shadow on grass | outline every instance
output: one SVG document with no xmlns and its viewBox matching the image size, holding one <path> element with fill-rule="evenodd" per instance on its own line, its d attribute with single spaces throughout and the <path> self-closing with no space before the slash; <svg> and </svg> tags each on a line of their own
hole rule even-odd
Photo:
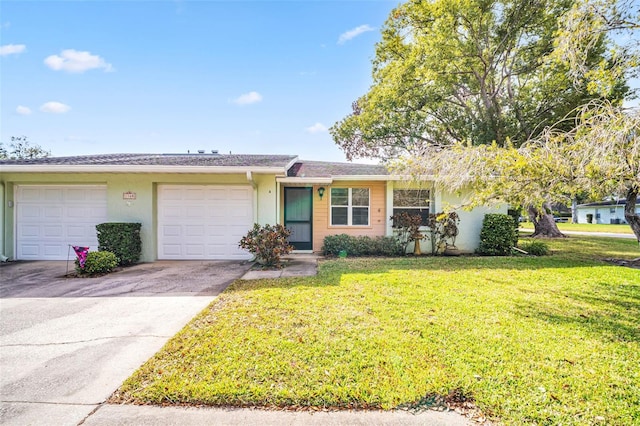
<svg viewBox="0 0 640 426">
<path fill-rule="evenodd" d="M 339 285 L 344 275 L 353 274 L 383 274 L 395 271 L 434 271 L 454 274 L 461 271 L 492 271 L 499 276 L 509 276 L 510 271 L 554 270 L 570 268 L 583 268 L 587 267 L 602 268 L 621 268 L 599 259 L 585 260 L 577 260 L 561 256 L 546 256 L 542 257 L 524 256 L 510 256 L 500 257 L 478 256 L 442 257 L 425 256 L 421 257 L 408 256 L 395 258 L 370 257 L 339 259 L 328 259 L 319 263 L 318 275 L 314 277 L 299 277 L 255 280 L 251 281 L 237 281 L 226 290 L 229 292 L 250 290 L 269 287 L 279 288 L 300 287 L 322 287 Z"/>
<path fill-rule="evenodd" d="M 563 302 L 563 307 L 559 308 L 556 304 L 540 302 L 521 303 L 517 305 L 518 313 L 525 317 L 539 319 L 549 324 L 575 326 L 587 333 L 597 334 L 611 341 L 640 342 L 640 324 L 638 320 L 640 316 L 640 285 L 615 285 L 587 293 L 566 293 Z"/>
</svg>

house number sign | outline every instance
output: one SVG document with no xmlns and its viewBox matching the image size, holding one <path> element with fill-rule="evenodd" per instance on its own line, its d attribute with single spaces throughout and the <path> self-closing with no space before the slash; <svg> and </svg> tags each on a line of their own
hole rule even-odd
<svg viewBox="0 0 640 426">
<path fill-rule="evenodd" d="M 136 200 L 136 194 L 137 193 L 128 191 L 123 193 L 123 199 L 126 200 Z"/>
</svg>

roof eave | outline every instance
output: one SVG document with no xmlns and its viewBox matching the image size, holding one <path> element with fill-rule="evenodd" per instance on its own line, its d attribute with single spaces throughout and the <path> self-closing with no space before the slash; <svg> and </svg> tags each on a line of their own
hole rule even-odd
<svg viewBox="0 0 640 426">
<path fill-rule="evenodd" d="M 285 174 L 288 169 L 287 166 L 278 167 L 268 166 L 185 166 L 163 165 L 48 165 L 0 165 L 0 173 L 164 173 L 203 174 L 231 174 L 251 172 L 258 174 L 274 174 L 278 175 Z"/>
<path fill-rule="evenodd" d="M 284 176 L 286 177 L 277 177 L 276 181 L 280 183 L 301 184 L 324 184 L 328 185 L 333 182 L 333 178 L 329 177 L 290 177 Z"/>
</svg>

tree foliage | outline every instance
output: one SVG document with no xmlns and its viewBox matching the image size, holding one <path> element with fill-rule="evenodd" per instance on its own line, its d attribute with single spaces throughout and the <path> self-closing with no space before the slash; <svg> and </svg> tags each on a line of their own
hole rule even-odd
<svg viewBox="0 0 640 426">
<path fill-rule="evenodd" d="M 390 165 L 397 174 L 416 173 L 434 181 L 436 186 L 459 192 L 470 187 L 474 190 L 468 206 L 500 202 L 516 205 L 526 205 L 544 208 L 550 200 L 566 202 L 587 189 L 593 198 L 619 194 L 626 195 L 625 217 L 640 242 L 640 216 L 635 213 L 635 201 L 640 193 L 640 111 L 625 109 L 607 102 L 589 103 L 577 111 L 576 118 L 571 118 L 571 131 L 565 131 L 561 125 L 548 127 L 537 137 L 518 147 L 511 145 L 503 147 L 496 144 L 476 146 L 459 142 L 447 148 L 429 147 L 419 155 L 398 159 Z"/>
<path fill-rule="evenodd" d="M 572 10 L 572 1 L 544 0 L 412 0 L 393 10 L 382 31 L 382 41 L 377 45 L 373 68 L 373 84 L 368 93 L 353 103 L 353 112 L 331 128 L 332 137 L 350 159 L 361 157 L 394 158 L 403 153 L 417 154 L 427 145 L 441 146 L 470 140 L 474 145 L 496 143 L 501 147 L 513 142 L 517 147 L 592 98 L 594 94 L 587 89 L 587 80 L 576 83 L 570 72 L 570 64 L 554 55 L 559 26 L 563 16 Z M 589 69 L 607 66 L 610 58 L 606 55 L 607 38 L 602 36 L 596 38 L 581 59 L 582 68 Z M 626 90 L 622 79 L 616 79 L 606 96 L 618 100 Z"/>
<path fill-rule="evenodd" d="M 557 130 L 571 131 L 573 122 L 561 117 L 575 117 L 578 107 L 596 99 L 619 103 L 630 92 L 625 82 L 637 65 L 637 55 L 613 43 L 609 35 L 611 31 L 637 28 L 628 0 L 411 0 L 393 10 L 384 27 L 373 64 L 373 84 L 368 93 L 353 103 L 353 112 L 330 129 L 335 142 L 344 150 L 348 158 L 377 157 L 386 161 L 401 158 L 405 163 L 402 168 L 415 177 L 436 173 L 421 167 L 421 158 L 436 153 L 446 162 L 439 167 L 446 170 L 464 145 L 489 145 L 467 154 L 493 158 L 493 166 L 499 167 L 500 161 L 516 161 L 514 150 L 529 140 L 537 138 L 552 124 Z M 522 193 L 533 187 L 538 188 L 532 196 L 537 201 L 526 206 L 538 234 L 549 236 L 562 236 L 554 222 L 549 202 L 538 199 L 539 192 L 555 193 L 526 175 L 520 181 Z M 505 188 L 497 197 L 504 197 L 513 183 L 503 182 Z M 546 181 L 563 180 L 563 176 L 547 177 Z M 466 157 L 466 167 L 473 167 L 475 162 Z M 452 147 L 448 154 L 439 150 L 445 147 Z M 506 147 L 512 151 L 506 154 L 498 149 Z M 407 168 L 411 163 L 418 166 L 413 170 Z M 450 154 L 454 157 L 448 161 L 443 157 Z"/>
<path fill-rule="evenodd" d="M 567 64 L 569 72 L 575 84 L 586 82 L 588 91 L 605 95 L 610 94 L 618 81 L 622 78 L 638 77 L 638 68 L 640 64 L 640 40 L 637 32 L 640 28 L 640 7 L 635 0 L 576 0 L 570 9 L 559 22 L 559 26 L 554 54 L 557 59 Z M 589 64 L 589 56 L 591 51 L 597 48 L 603 37 L 609 36 L 608 48 L 604 53 L 606 60 L 600 62 L 594 67 Z"/>
<path fill-rule="evenodd" d="M 50 156 L 51 152 L 44 149 L 39 145 L 33 144 L 29 141 L 27 136 L 13 136 L 8 148 L 5 148 L 3 143 L 0 142 L 0 159 L 26 159 L 45 158 Z"/>
</svg>

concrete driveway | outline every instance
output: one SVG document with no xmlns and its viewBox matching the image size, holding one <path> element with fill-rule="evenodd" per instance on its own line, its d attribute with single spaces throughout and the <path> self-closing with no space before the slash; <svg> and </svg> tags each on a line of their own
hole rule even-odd
<svg viewBox="0 0 640 426">
<path fill-rule="evenodd" d="M 21 262 L 0 266 L 0 423 L 4 425 L 52 424 L 61 425 L 78 425 L 97 409 L 124 380 L 234 280 L 242 276 L 251 265 L 238 262 L 191 261 L 162 261 L 135 266 L 100 278 L 63 278 L 67 262 Z"/>
</svg>

